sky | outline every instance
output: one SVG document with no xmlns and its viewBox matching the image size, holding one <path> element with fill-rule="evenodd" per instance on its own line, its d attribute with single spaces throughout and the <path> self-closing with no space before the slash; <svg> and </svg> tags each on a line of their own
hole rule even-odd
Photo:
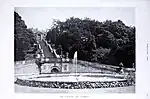
<svg viewBox="0 0 150 99">
<path fill-rule="evenodd" d="M 134 26 L 135 24 L 135 9 L 132 7 L 16 7 L 14 10 L 21 16 L 28 28 L 37 28 L 40 30 L 44 30 L 48 29 L 52 26 L 53 22 L 53 19 L 57 19 L 61 21 L 65 21 L 68 18 L 72 17 L 85 18 L 85 17 L 97 20 L 101 22 L 105 21 L 106 20 L 110 20 L 115 21 L 119 19 L 123 21 L 126 25 L 130 26 Z"/>
</svg>

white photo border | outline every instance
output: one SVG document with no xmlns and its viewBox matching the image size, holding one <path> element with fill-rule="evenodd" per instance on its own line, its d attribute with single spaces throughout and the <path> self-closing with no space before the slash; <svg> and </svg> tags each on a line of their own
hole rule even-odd
<svg viewBox="0 0 150 99">
<path fill-rule="evenodd" d="M 4 1 L 0 1 L 0 32 L 0 56 L 1 54 L 0 61 L 1 61 L 0 66 L 1 66 L 0 73 L 0 98 L 3 99 L 28 99 L 33 98 L 40 99 L 44 98 L 48 99 L 53 98 L 85 98 L 92 99 L 96 98 L 101 99 L 108 99 L 112 98 L 119 99 L 125 99 L 129 98 L 134 99 L 146 99 L 150 98 L 150 82 L 149 78 L 150 72 L 149 73 L 150 68 L 149 61 L 147 60 L 149 48 L 146 46 L 149 45 L 149 36 L 148 32 L 150 31 L 150 9 L 148 9 L 150 5 L 150 2 L 147 0 L 112 0 L 72 0 L 74 1 L 68 0 L 16 0 L 12 1 L 10 0 L 6 0 Z M 119 93 L 111 94 L 61 94 L 45 93 L 45 94 L 17 93 L 14 92 L 14 7 L 135 7 L 136 13 L 135 17 L 136 37 L 136 90 L 135 94 L 117 94 Z"/>
</svg>

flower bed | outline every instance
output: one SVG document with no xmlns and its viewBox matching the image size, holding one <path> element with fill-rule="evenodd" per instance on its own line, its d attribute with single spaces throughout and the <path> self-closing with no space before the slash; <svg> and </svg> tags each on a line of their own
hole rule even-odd
<svg viewBox="0 0 150 99">
<path fill-rule="evenodd" d="M 86 81 L 72 82 L 66 82 L 50 81 L 42 81 L 28 80 L 24 80 L 17 78 L 17 81 L 16 79 L 15 84 L 18 84 L 23 86 L 38 87 L 51 88 L 55 88 L 70 89 L 84 89 L 99 88 L 106 88 L 121 87 L 130 86 L 134 84 L 135 82 L 131 80 L 127 80 L 115 81 L 98 81 L 94 82 L 90 81 Z"/>
</svg>

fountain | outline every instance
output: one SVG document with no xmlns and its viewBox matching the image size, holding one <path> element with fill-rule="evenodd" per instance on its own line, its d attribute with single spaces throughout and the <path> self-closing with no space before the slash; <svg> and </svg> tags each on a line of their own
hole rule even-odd
<svg viewBox="0 0 150 99">
<path fill-rule="evenodd" d="M 76 76 L 75 74 L 77 80 L 77 50 L 74 55 L 73 61 L 73 65 L 74 64 L 76 69 L 75 70 Z"/>
<path fill-rule="evenodd" d="M 77 55 L 77 50 L 74 55 L 73 62 L 74 67 L 75 65 L 75 73 L 63 73 L 49 74 L 33 75 L 19 76 L 15 82 L 15 84 L 18 84 L 24 86 L 36 87 L 53 88 L 71 89 L 75 89 L 96 88 L 102 88 L 119 87 L 130 86 L 133 84 L 128 80 L 126 79 L 124 75 L 119 75 L 115 74 L 115 75 L 110 74 L 92 73 L 80 73 L 78 72 Z"/>
</svg>

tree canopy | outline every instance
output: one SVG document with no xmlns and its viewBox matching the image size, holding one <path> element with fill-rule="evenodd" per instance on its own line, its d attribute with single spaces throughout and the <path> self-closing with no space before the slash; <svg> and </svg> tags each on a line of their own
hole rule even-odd
<svg viewBox="0 0 150 99">
<path fill-rule="evenodd" d="M 78 51 L 78 59 L 108 64 L 117 65 L 121 62 L 126 66 L 124 67 L 132 67 L 132 63 L 135 63 L 135 27 L 133 26 L 127 26 L 120 20 L 112 22 L 111 20 L 107 20 L 103 22 L 100 22 L 96 20 L 93 20 L 89 18 L 85 18 L 83 19 L 71 17 L 65 21 L 54 20 L 53 28 L 52 26 L 47 33 L 46 39 L 55 45 L 56 50 L 60 44 L 61 45 L 64 53 L 69 51 L 69 57 L 72 58 L 75 51 Z"/>
<path fill-rule="evenodd" d="M 31 29 L 27 29 L 27 27 L 25 23 L 21 18 L 21 17 L 18 13 L 14 12 L 14 47 L 15 57 L 15 61 L 18 60 L 24 60 L 28 50 L 29 50 L 35 41 L 35 38 Z"/>
</svg>

